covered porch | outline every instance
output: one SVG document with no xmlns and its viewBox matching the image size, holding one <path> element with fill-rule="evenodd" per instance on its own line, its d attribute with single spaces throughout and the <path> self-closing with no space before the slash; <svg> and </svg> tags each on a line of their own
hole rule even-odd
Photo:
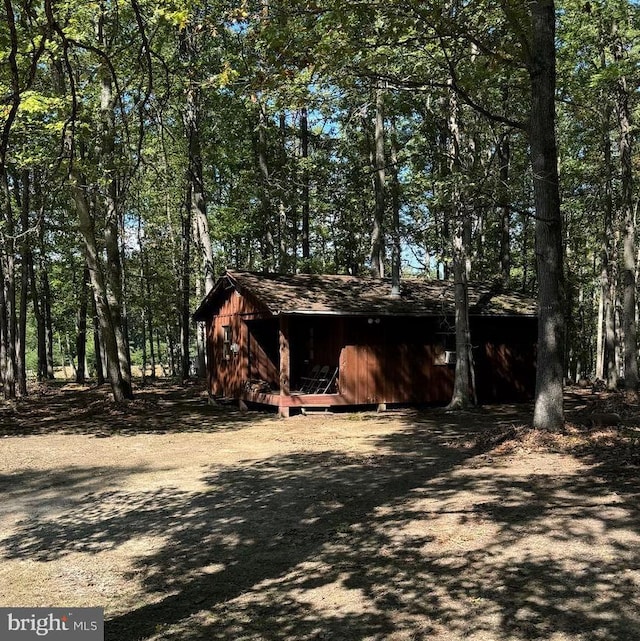
<svg viewBox="0 0 640 641">
<path fill-rule="evenodd" d="M 250 319 L 245 321 L 247 333 L 247 380 L 240 391 L 239 399 L 244 402 L 276 407 L 281 416 L 288 417 L 293 409 L 318 408 L 349 405 L 353 403 L 340 391 L 340 357 L 344 336 L 343 318 L 323 318 L 280 315 L 275 318 Z"/>
<path fill-rule="evenodd" d="M 384 407 L 388 404 L 415 402 L 442 403 L 450 399 L 453 383 L 453 367 L 442 360 L 449 340 L 440 331 L 440 319 L 400 317 L 282 314 L 276 317 L 247 319 L 244 323 L 246 330 L 246 380 L 236 396 L 243 402 L 274 406 L 282 416 L 289 416 L 292 411 L 308 408 L 325 408 L 364 405 Z"/>
</svg>

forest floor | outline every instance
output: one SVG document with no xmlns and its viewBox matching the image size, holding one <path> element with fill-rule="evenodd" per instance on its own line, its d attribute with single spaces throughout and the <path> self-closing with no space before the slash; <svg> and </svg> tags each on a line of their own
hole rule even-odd
<svg viewBox="0 0 640 641">
<path fill-rule="evenodd" d="M 449 641 L 453 640 L 638 641 L 640 634 L 640 408 L 621 397 L 576 390 L 567 397 L 569 423 L 565 434 L 555 435 L 528 429 L 531 407 L 510 405 L 450 414 L 441 409 L 401 409 L 385 413 L 313 414 L 283 420 L 269 414 L 208 405 L 201 387 L 161 384 L 138 389 L 137 399 L 125 408 L 113 408 L 105 390 L 62 384 L 37 388 L 29 399 L 0 407 L 0 606 L 104 606 L 107 640 L 214 640 Z M 620 427 L 589 427 L 587 419 L 593 409 L 621 412 L 625 423 Z"/>
</svg>

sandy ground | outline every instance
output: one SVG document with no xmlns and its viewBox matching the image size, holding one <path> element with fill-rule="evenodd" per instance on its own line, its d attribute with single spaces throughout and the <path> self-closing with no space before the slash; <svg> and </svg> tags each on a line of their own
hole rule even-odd
<svg viewBox="0 0 640 641">
<path fill-rule="evenodd" d="M 105 608 L 106 638 L 114 641 L 219 639 L 240 640 L 464 640 L 628 641 L 640 639 L 640 524 L 638 431 L 633 427 L 595 431 L 576 425 L 563 437 L 536 434 L 521 426 L 529 414 L 526 407 L 493 407 L 456 415 L 433 409 L 350 414 L 316 414 L 283 420 L 257 411 L 242 414 L 229 407 L 209 407 L 199 389 L 164 386 L 145 388 L 127 409 L 113 409 L 103 391 L 66 386 L 59 389 L 43 388 L 29 400 L 0 409 L 0 606 L 101 606 Z M 578 417 L 586 400 L 580 397 L 572 403 Z"/>
</svg>

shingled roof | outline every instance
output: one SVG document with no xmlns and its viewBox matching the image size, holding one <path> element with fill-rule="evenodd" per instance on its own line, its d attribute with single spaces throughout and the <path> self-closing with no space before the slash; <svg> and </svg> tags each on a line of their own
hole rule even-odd
<svg viewBox="0 0 640 641">
<path fill-rule="evenodd" d="M 248 294 L 258 301 L 272 315 L 292 314 L 342 315 L 346 316 L 361 315 L 432 316 L 453 315 L 455 311 L 454 294 L 454 283 L 450 281 L 411 278 L 401 281 L 401 297 L 391 297 L 391 280 L 337 275 L 316 275 L 300 274 L 292 275 L 238 271 L 227 271 L 217 282 L 193 315 L 195 320 L 206 320 L 221 301 L 225 291 L 232 287 L 242 294 Z M 469 288 L 470 316 L 536 316 L 536 304 L 533 299 L 517 292 L 505 292 L 494 286 L 470 282 Z"/>
</svg>

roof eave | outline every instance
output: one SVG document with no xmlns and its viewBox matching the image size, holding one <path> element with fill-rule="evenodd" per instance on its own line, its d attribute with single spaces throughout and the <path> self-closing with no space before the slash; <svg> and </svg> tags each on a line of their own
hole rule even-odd
<svg viewBox="0 0 640 641">
<path fill-rule="evenodd" d="M 313 310 L 297 309 L 295 310 L 281 310 L 271 313 L 275 316 L 285 315 L 290 316 L 310 316 L 314 315 L 321 316 L 345 316 L 356 317 L 364 316 L 397 317 L 404 317 L 408 316 L 415 317 L 438 317 L 443 315 L 443 311 L 433 312 L 398 312 L 374 310 L 364 311 L 319 310 Z M 514 318 L 537 318 L 537 313 L 511 313 L 485 312 L 470 312 L 470 317 L 491 317 Z M 445 315 L 454 315 L 455 311 L 445 312 Z"/>
<path fill-rule="evenodd" d="M 207 321 L 210 315 L 209 310 L 212 302 L 215 297 L 223 287 L 224 278 L 229 278 L 227 273 L 225 272 L 218 280 L 210 291 L 206 295 L 198 307 L 191 316 L 194 322 L 203 322 Z"/>
</svg>

